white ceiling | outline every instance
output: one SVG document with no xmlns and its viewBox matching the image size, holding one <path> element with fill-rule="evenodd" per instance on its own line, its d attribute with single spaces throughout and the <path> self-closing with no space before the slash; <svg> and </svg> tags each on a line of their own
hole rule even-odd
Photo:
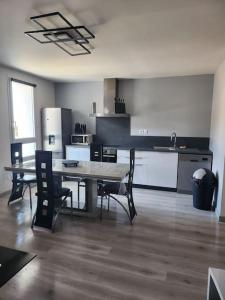
<svg viewBox="0 0 225 300">
<path fill-rule="evenodd" d="M 9 66 L 26 71 L 57 81 L 69 81 L 87 79 L 100 79 L 110 77 L 125 78 L 158 77 L 195 74 L 213 73 L 219 64 L 225 57 L 225 0 L 64 0 L 60 1 L 54 0 L 0 0 L 0 63 Z M 73 57 L 69 56 L 54 45 L 42 45 L 24 35 L 24 31 L 35 29 L 29 20 L 30 16 L 55 11 L 61 11 L 75 25 L 84 24 L 96 35 L 96 39 L 92 42 L 94 48 L 91 55 Z"/>
</svg>

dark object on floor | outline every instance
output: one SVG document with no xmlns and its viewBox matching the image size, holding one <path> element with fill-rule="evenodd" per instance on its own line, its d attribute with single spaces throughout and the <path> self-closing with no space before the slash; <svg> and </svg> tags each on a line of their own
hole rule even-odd
<svg viewBox="0 0 225 300">
<path fill-rule="evenodd" d="M 18 173 L 13 172 L 13 175 L 12 184 L 13 182 L 11 194 L 8 203 L 8 205 L 15 200 L 21 198 L 23 199 L 24 194 L 27 188 L 29 189 L 30 205 L 31 210 L 32 208 L 31 185 L 32 184 L 36 183 L 36 176 L 32 175 L 26 175 L 22 172 Z M 14 165 L 23 163 L 22 147 L 22 143 L 12 143 L 11 146 L 11 164 Z"/>
<path fill-rule="evenodd" d="M 59 213 L 62 208 L 66 206 L 66 201 L 69 196 L 71 203 L 71 216 L 73 212 L 72 192 L 70 189 L 61 187 L 61 176 L 53 176 L 52 163 L 52 151 L 45 151 L 37 150 L 35 155 L 36 165 L 37 189 L 37 208 L 33 218 L 31 227 L 33 230 L 33 226 L 41 227 L 45 228 L 50 229 L 54 231 L 57 218 Z"/>
<path fill-rule="evenodd" d="M 18 272 L 35 257 L 36 257 L 36 255 L 17 250 L 0 246 L 0 287 L 1 287 Z"/>
<path fill-rule="evenodd" d="M 216 178 L 213 172 L 209 170 L 204 168 L 205 169 L 198 169 L 193 175 L 193 206 L 198 209 L 205 210 L 212 210 L 212 203 L 214 191 L 216 184 Z"/>
</svg>

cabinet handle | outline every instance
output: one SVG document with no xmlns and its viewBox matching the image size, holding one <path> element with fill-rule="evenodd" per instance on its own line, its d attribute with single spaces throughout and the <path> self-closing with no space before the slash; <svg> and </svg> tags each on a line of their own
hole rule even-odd
<svg viewBox="0 0 225 300">
<path fill-rule="evenodd" d="M 122 156 L 118 155 L 119 158 L 130 159 L 130 157 L 128 156 Z M 135 157 L 135 159 L 138 159 L 143 160 L 145 158 L 141 157 Z"/>
</svg>

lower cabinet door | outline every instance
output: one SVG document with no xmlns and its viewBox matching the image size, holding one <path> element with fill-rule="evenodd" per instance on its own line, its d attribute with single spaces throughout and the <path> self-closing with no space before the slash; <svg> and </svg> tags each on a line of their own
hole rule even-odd
<svg viewBox="0 0 225 300">
<path fill-rule="evenodd" d="M 169 152 L 140 151 L 136 151 L 136 156 L 137 158 L 135 164 L 134 180 L 134 184 L 138 184 L 151 186 L 171 188 L 177 188 L 177 174 L 178 158 L 178 154 Z"/>
<path fill-rule="evenodd" d="M 178 157 L 178 153 L 164 152 L 151 152 L 151 153 L 148 159 L 149 163 L 146 160 L 146 164 L 148 167 L 148 184 L 153 186 L 171 188 L 176 188 L 177 186 L 177 177 Z"/>
<path fill-rule="evenodd" d="M 148 168 L 142 163 L 137 163 L 136 161 L 135 166 L 133 182 L 135 184 L 145 185 L 149 185 L 148 176 Z"/>
<path fill-rule="evenodd" d="M 151 155 L 151 152 L 149 151 L 135 151 L 135 161 L 134 178 L 133 183 L 136 184 L 145 185 L 149 185 L 149 168 L 148 163 L 149 165 L 148 158 L 150 153 Z"/>
<path fill-rule="evenodd" d="M 144 151 L 135 151 L 135 166 L 133 183 L 135 184 L 152 186 L 170 188 L 177 188 L 177 175 L 178 157 L 178 153 L 170 152 L 145 151 Z M 125 163 L 129 164 L 129 151 L 125 150 L 118 150 L 117 155 L 117 163 Z"/>
<path fill-rule="evenodd" d="M 117 163 L 122 163 L 129 164 L 130 158 L 130 154 L 129 150 L 117 150 Z"/>
</svg>

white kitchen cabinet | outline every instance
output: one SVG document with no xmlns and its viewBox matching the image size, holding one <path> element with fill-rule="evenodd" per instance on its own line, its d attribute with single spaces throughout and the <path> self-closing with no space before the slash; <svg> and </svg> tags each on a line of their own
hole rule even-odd
<svg viewBox="0 0 225 300">
<path fill-rule="evenodd" d="M 117 150 L 117 163 L 128 163 L 129 165 L 130 157 L 130 151 L 128 150 Z"/>
<path fill-rule="evenodd" d="M 148 175 L 148 184 L 154 186 L 160 187 L 175 188 L 177 187 L 177 175 L 178 157 L 178 153 L 164 152 L 149 152 L 149 156 L 145 161 L 146 165 L 148 166 L 146 175 Z"/>
<path fill-rule="evenodd" d="M 67 145 L 66 148 L 66 159 L 71 160 L 86 161 L 90 161 L 90 147 L 88 146 L 81 146 L 71 145 Z"/>
<path fill-rule="evenodd" d="M 134 184 L 148 185 L 151 186 L 171 188 L 177 188 L 177 173 L 178 157 L 178 153 L 170 152 L 143 151 L 135 151 L 135 163 L 134 180 Z M 117 163 L 129 163 L 129 150 L 118 150 L 117 155 Z"/>
</svg>

